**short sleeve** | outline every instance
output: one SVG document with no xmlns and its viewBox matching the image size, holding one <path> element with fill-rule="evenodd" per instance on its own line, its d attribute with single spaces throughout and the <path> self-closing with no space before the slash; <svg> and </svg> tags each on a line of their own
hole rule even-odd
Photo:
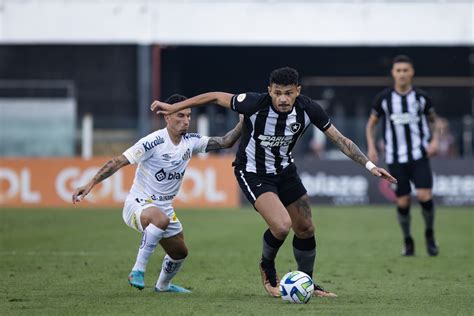
<svg viewBox="0 0 474 316">
<path fill-rule="evenodd" d="M 375 115 L 377 117 L 381 117 L 385 114 L 383 109 L 382 106 L 382 102 L 383 98 L 382 94 L 378 94 L 374 99 L 372 103 L 371 112 L 371 114 Z"/>
<path fill-rule="evenodd" d="M 323 132 L 325 131 L 332 125 L 329 117 L 320 104 L 313 100 L 308 98 L 306 102 L 305 111 L 309 117 L 311 122 L 320 130 Z"/>
<path fill-rule="evenodd" d="M 431 97 L 427 95 L 422 96 L 425 98 L 425 104 L 423 112 L 426 116 L 435 110 L 433 104 Z"/>
<path fill-rule="evenodd" d="M 136 164 L 145 160 L 149 159 L 153 154 L 153 149 L 160 144 L 164 143 L 164 139 L 154 133 L 153 133 L 146 136 L 141 139 L 131 147 L 126 150 L 123 154 L 128 160 L 132 164 Z"/>
<path fill-rule="evenodd" d="M 205 153 L 209 141 L 209 137 L 200 135 L 201 134 L 195 133 L 190 133 L 189 136 L 192 144 L 193 152 L 194 153 Z"/>
<path fill-rule="evenodd" d="M 251 115 L 257 111 L 259 107 L 265 96 L 265 94 L 253 93 L 252 91 L 247 93 L 243 93 L 234 95 L 231 99 L 231 108 L 232 110 L 242 114 Z"/>
</svg>

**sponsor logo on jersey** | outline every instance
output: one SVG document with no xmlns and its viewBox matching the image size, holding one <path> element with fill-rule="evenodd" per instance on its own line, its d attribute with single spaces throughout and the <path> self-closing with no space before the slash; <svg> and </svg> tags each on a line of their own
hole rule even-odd
<svg viewBox="0 0 474 316">
<path fill-rule="evenodd" d="M 289 129 L 290 127 L 290 130 L 293 134 L 299 131 L 301 126 L 301 123 L 296 122 L 291 124 L 290 123 Z"/>
<path fill-rule="evenodd" d="M 156 174 L 155 172 L 155 176 L 156 180 L 160 182 L 164 180 L 165 178 L 166 180 L 166 171 L 165 173 L 164 169 L 159 170 Z"/>
<path fill-rule="evenodd" d="M 150 150 L 159 145 L 163 143 L 164 143 L 164 139 L 158 136 L 156 136 L 154 140 L 150 142 L 148 141 L 143 143 L 143 146 L 145 150 L 146 151 Z"/>
<path fill-rule="evenodd" d="M 195 138 L 199 138 L 199 139 L 203 136 L 198 133 L 187 133 L 185 136 L 185 138 L 190 138 L 194 137 Z"/>
<path fill-rule="evenodd" d="M 237 101 L 239 102 L 243 102 L 245 100 L 246 96 L 246 94 L 244 93 L 240 94 L 237 96 Z"/>
<path fill-rule="evenodd" d="M 269 148 L 274 147 L 289 146 L 293 140 L 293 136 L 291 135 L 282 136 L 268 135 L 259 135 L 258 138 L 259 141 L 261 146 Z"/>
<path fill-rule="evenodd" d="M 184 154 L 183 153 L 182 159 L 183 161 L 187 161 L 187 160 L 191 159 L 191 152 L 189 148 L 188 148 Z"/>
<path fill-rule="evenodd" d="M 166 195 L 162 196 L 152 195 L 151 198 L 152 200 L 157 201 L 166 201 L 173 200 L 176 195 Z"/>
<path fill-rule="evenodd" d="M 405 113 L 407 112 L 403 113 L 394 113 L 390 115 L 390 118 L 395 125 L 405 125 L 413 123 L 418 123 L 420 119 L 420 117 L 415 114 L 411 113 Z"/>
<path fill-rule="evenodd" d="M 181 172 L 171 172 L 167 174 L 165 170 L 164 172 L 164 169 L 162 169 L 155 173 L 155 177 L 158 182 L 160 182 L 166 179 L 169 180 L 181 180 L 185 173 L 185 171 Z"/>
</svg>

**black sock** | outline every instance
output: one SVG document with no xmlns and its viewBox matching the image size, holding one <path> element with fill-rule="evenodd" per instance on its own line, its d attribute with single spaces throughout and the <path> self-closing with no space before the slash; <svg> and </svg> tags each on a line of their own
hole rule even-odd
<svg viewBox="0 0 474 316">
<path fill-rule="evenodd" d="M 411 238 L 410 227 L 410 220 L 411 222 L 410 213 L 410 207 L 403 208 L 398 206 L 397 209 L 397 214 L 399 223 L 403 233 L 405 239 L 410 238 Z"/>
<path fill-rule="evenodd" d="M 431 237 L 433 234 L 434 213 L 434 204 L 432 198 L 431 200 L 424 202 L 420 202 L 420 204 L 422 208 L 422 212 L 425 223 L 425 225 L 426 229 L 425 234 L 427 237 Z"/>
<path fill-rule="evenodd" d="M 269 229 L 267 229 L 264 234 L 263 237 L 263 242 L 262 259 L 272 262 L 275 258 L 279 249 L 283 243 L 284 241 L 285 240 L 280 240 L 278 239 L 274 236 L 273 235 Z"/>
<path fill-rule="evenodd" d="M 423 218 L 425 221 L 425 228 L 426 226 L 425 235 L 427 237 L 432 237 L 433 235 L 434 212 L 434 204 L 432 198 L 431 200 L 424 202 L 420 202 L 421 208 L 421 213 L 423 214 Z"/>
<path fill-rule="evenodd" d="M 296 262 L 298 266 L 298 270 L 304 272 L 312 277 L 316 255 L 316 241 L 314 236 L 306 239 L 300 239 L 295 235 L 293 239 L 293 250 Z"/>
</svg>

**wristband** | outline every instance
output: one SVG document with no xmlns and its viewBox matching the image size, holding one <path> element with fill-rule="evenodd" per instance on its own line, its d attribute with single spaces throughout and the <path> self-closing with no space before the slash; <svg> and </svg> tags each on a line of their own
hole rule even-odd
<svg viewBox="0 0 474 316">
<path fill-rule="evenodd" d="M 365 168 L 370 171 L 374 168 L 376 167 L 376 165 L 370 161 L 369 161 L 365 164 Z"/>
</svg>

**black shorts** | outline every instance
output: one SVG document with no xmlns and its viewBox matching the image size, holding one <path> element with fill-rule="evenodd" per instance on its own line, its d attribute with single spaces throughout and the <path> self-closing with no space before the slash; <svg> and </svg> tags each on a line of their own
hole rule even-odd
<svg viewBox="0 0 474 316">
<path fill-rule="evenodd" d="M 388 166 L 389 172 L 399 181 L 396 185 L 396 193 L 397 197 L 398 197 L 410 194 L 411 190 L 410 182 L 413 182 L 416 189 L 432 189 L 433 185 L 433 177 L 430 165 L 429 160 L 425 158 L 417 160 L 410 163 L 396 164 L 389 164 Z"/>
<path fill-rule="evenodd" d="M 297 172 L 296 166 L 292 163 L 280 173 L 276 175 L 270 174 L 261 175 L 243 170 L 235 166 L 234 172 L 237 180 L 242 191 L 248 200 L 254 205 L 257 198 L 262 194 L 268 192 L 275 192 L 284 206 L 287 206 L 299 199 L 302 196 L 307 193 Z"/>
</svg>

